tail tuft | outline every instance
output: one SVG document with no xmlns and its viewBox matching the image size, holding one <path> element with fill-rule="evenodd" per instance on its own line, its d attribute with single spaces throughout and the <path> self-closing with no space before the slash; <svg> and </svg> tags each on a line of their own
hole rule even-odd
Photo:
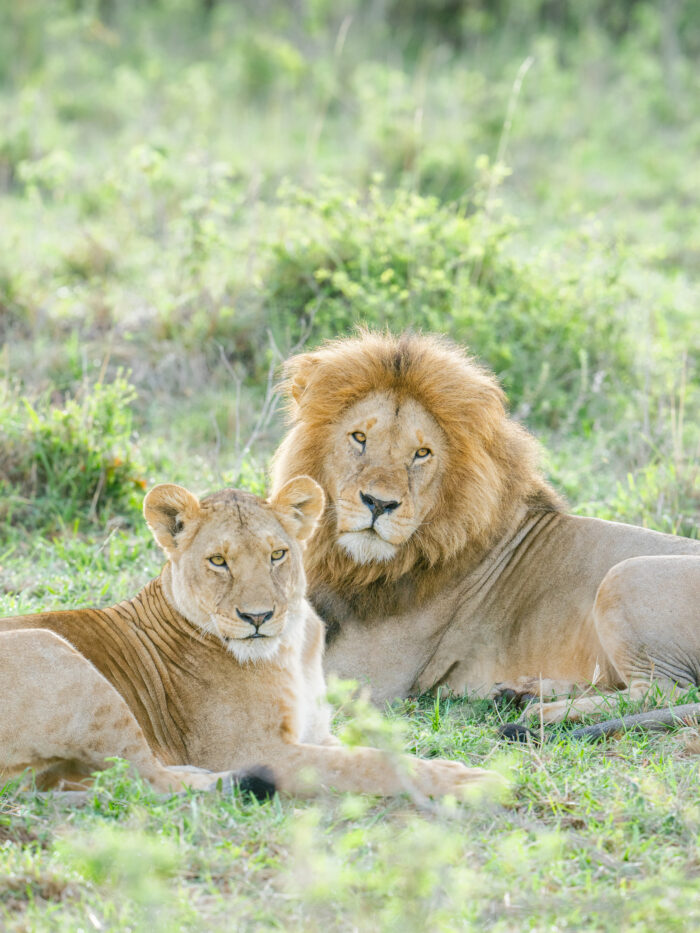
<svg viewBox="0 0 700 933">
<path fill-rule="evenodd" d="M 526 726 L 520 723 L 515 723 L 511 722 L 502 725 L 499 729 L 500 737 L 509 741 L 520 742 L 527 742 L 530 737 L 537 739 L 537 734 L 532 730 Z"/>
<path fill-rule="evenodd" d="M 235 785 L 243 795 L 249 796 L 261 801 L 269 800 L 274 796 L 277 790 L 273 773 L 268 767 L 261 765 L 241 773 L 237 778 Z"/>
</svg>

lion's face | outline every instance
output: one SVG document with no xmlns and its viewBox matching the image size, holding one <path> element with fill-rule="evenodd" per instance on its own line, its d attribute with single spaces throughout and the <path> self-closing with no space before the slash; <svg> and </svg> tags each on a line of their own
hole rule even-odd
<svg viewBox="0 0 700 933">
<path fill-rule="evenodd" d="M 335 510 L 337 542 L 358 563 L 389 561 L 426 519 L 437 502 L 447 453 L 444 433 L 436 421 L 417 401 L 410 399 L 398 400 L 392 392 L 372 392 L 350 407 L 333 427 L 333 437 L 324 467 L 325 485 Z"/>
<path fill-rule="evenodd" d="M 506 415 L 503 393 L 492 374 L 483 369 L 460 348 L 439 337 L 417 334 L 393 335 L 365 331 L 353 338 L 340 338 L 287 361 L 285 391 L 292 423 L 273 460 L 273 488 L 280 488 L 291 477 L 303 474 L 314 477 L 328 494 L 328 506 L 304 561 L 313 596 L 327 601 L 334 592 L 355 600 L 370 584 L 410 578 L 411 590 L 424 585 L 423 593 L 439 579 L 436 571 L 459 555 L 475 563 L 491 548 L 526 502 L 538 503 L 538 508 L 559 507 L 538 470 L 536 446 L 530 436 Z M 372 588 L 371 599 L 375 610 L 382 586 Z"/>
<path fill-rule="evenodd" d="M 240 662 L 257 661 L 272 658 L 283 644 L 293 641 L 305 590 L 301 544 L 312 531 L 323 508 L 324 498 L 320 487 L 308 477 L 297 477 L 286 484 L 271 501 L 265 502 L 250 494 L 235 490 L 224 490 L 200 501 L 184 488 L 168 484 L 157 486 L 149 492 L 144 503 L 145 517 L 157 541 L 169 557 L 169 588 L 174 607 L 191 622 L 219 639 Z"/>
</svg>

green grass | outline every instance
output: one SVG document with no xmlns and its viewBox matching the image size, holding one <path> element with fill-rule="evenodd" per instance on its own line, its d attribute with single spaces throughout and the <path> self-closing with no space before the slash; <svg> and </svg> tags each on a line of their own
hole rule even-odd
<svg viewBox="0 0 700 933">
<path fill-rule="evenodd" d="M 263 490 L 266 466 L 284 428 L 270 386 L 279 363 L 289 352 L 364 323 L 447 332 L 496 370 L 511 398 L 514 414 L 542 439 L 546 471 L 577 512 L 698 537 L 700 531 L 700 201 L 697 189 L 700 23 L 696 4 L 635 2 L 401 2 L 217 3 L 208 15 L 199 0 L 26 3 L 0 7 L 0 615 L 114 602 L 133 594 L 162 564 L 139 514 L 143 484 L 175 480 L 203 493 L 232 482 Z M 102 777 L 89 804 L 79 810 L 11 784 L 0 794 L 0 930 L 142 930 L 684 930 L 700 924 L 698 734 L 694 727 L 582 745 L 558 727 L 551 742 L 513 748 L 496 737 L 500 720 L 517 716 L 479 701 L 426 697 L 394 705 L 383 723 L 335 685 L 343 734 L 496 767 L 511 778 L 505 800 L 419 810 L 410 802 L 331 795 L 314 803 L 195 795 L 159 800 L 117 765 Z"/>
<path fill-rule="evenodd" d="M 699 915 L 700 901 L 695 883 L 700 815 L 697 793 L 697 762 L 682 751 L 694 729 L 661 738 L 630 736 L 593 747 L 567 738 L 541 747 L 502 748 L 494 740 L 497 715 L 482 702 L 444 701 L 437 722 L 432 700 L 407 703 L 391 713 L 409 724 L 409 745 L 424 754 L 444 754 L 497 767 L 513 780 L 507 801 L 439 808 L 422 814 L 405 802 L 332 795 L 311 805 L 278 800 L 263 804 L 230 797 L 192 795 L 162 800 L 116 770 L 104 776 L 87 806 L 76 811 L 52 799 L 10 790 L 1 798 L 0 902 L 8 929 L 72 930 L 86 921 L 115 929 L 322 929 L 412 930 L 437 929 L 688 929 Z"/>
</svg>

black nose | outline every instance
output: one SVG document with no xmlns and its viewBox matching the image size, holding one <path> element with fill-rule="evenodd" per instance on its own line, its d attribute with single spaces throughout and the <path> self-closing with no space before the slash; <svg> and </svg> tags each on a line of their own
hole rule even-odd
<svg viewBox="0 0 700 933">
<path fill-rule="evenodd" d="M 383 514 L 391 512 L 400 506 L 400 502 L 395 500 L 383 500 L 371 495 L 360 492 L 360 497 L 363 503 L 367 506 L 371 513 L 374 521 Z"/>
<path fill-rule="evenodd" d="M 266 612 L 250 613 L 241 612 L 237 607 L 236 612 L 240 619 L 254 626 L 256 631 L 266 622 L 271 619 L 274 613 L 274 609 Z"/>
</svg>

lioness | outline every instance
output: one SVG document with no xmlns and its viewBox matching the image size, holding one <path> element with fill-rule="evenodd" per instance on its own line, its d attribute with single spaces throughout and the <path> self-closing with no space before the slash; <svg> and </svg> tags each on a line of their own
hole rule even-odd
<svg viewBox="0 0 700 933">
<path fill-rule="evenodd" d="M 168 559 L 160 576 L 146 585 L 135 598 L 104 610 L 86 609 L 16 617 L 0 621 L 0 771 L 9 776 L 32 766 L 54 781 L 67 773 L 73 777 L 104 767 L 105 756 L 126 757 L 156 788 L 207 787 L 219 776 L 188 771 L 183 764 L 221 773 L 263 764 L 272 771 L 277 788 L 295 794 L 311 793 L 326 785 L 341 790 L 390 795 L 414 787 L 427 796 L 460 792 L 466 785 L 493 775 L 453 761 L 404 759 L 400 767 L 379 749 L 337 747 L 330 733 L 322 668 L 323 626 L 305 599 L 302 545 L 313 530 L 325 503 L 321 488 L 309 477 L 294 477 L 267 502 L 247 493 L 227 488 L 202 500 L 180 486 L 165 484 L 150 490 L 144 501 L 144 517 Z"/>
<path fill-rule="evenodd" d="M 443 684 L 458 694 L 492 695 L 506 687 L 527 693 L 560 695 L 596 682 L 588 696 L 546 704 L 542 713 L 547 722 L 600 709 L 609 701 L 604 692 L 627 687 L 638 697 L 653 679 L 684 685 L 700 683 L 700 542 L 612 522 L 568 515 L 537 468 L 534 438 L 506 416 L 503 394 L 494 377 L 453 344 L 433 336 L 365 333 L 356 338 L 340 339 L 288 361 L 285 384 L 293 425 L 278 450 L 273 467 L 273 489 L 300 472 L 314 477 L 325 489 L 328 505 L 306 555 L 310 599 L 328 627 L 327 669 L 369 682 L 378 703 Z"/>
</svg>

